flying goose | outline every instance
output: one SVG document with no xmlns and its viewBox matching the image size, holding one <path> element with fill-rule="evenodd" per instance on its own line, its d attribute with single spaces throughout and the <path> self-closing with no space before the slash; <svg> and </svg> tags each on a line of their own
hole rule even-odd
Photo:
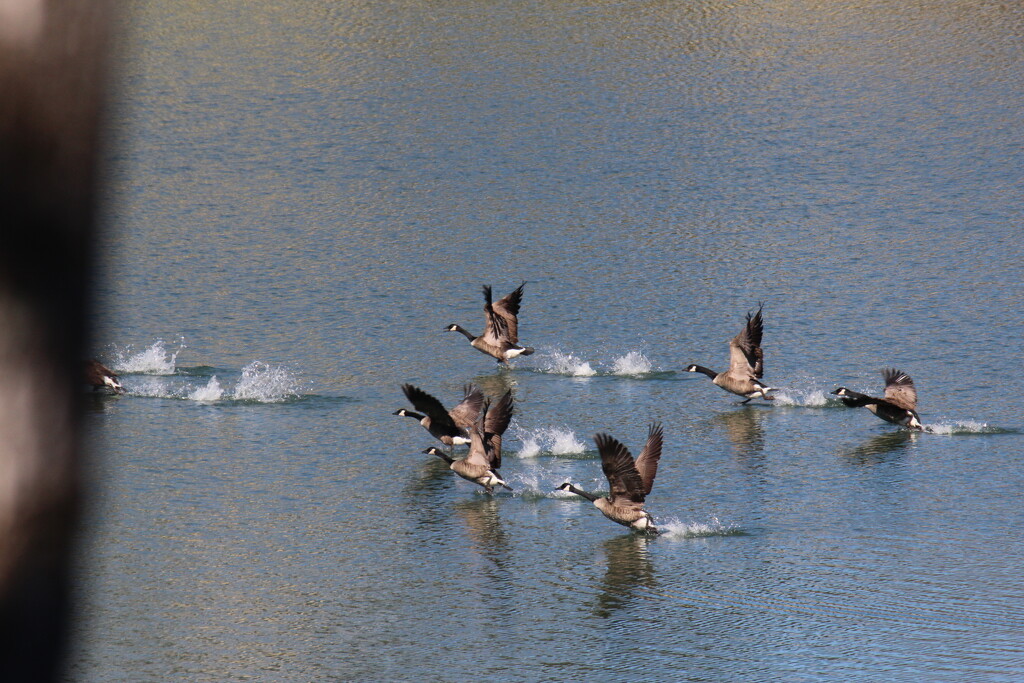
<svg viewBox="0 0 1024 683">
<path fill-rule="evenodd" d="M 763 374 L 763 352 L 760 346 L 763 332 L 763 322 L 762 317 L 763 303 L 755 314 L 751 315 L 748 311 L 745 327 L 730 341 L 730 365 L 727 371 L 717 373 L 703 366 L 692 364 L 685 369 L 689 372 L 700 372 L 711 378 L 714 384 L 729 392 L 745 397 L 744 404 L 755 398 L 759 397 L 765 400 L 775 400 L 767 393 L 774 390 L 759 381 Z"/>
<path fill-rule="evenodd" d="M 853 391 L 841 386 L 830 393 L 840 396 L 845 405 L 853 407 L 865 407 L 879 418 L 895 424 L 921 430 L 923 426 L 916 411 L 917 397 L 916 389 L 910 376 L 898 369 L 888 368 L 881 371 L 885 383 L 884 398 L 875 398 Z"/>
<path fill-rule="evenodd" d="M 525 282 L 497 302 L 492 303 L 492 291 L 489 285 L 482 286 L 485 299 L 484 309 L 486 324 L 484 332 L 481 336 L 475 336 L 457 324 L 450 324 L 444 331 L 454 331 L 463 334 L 474 348 L 497 359 L 500 364 L 520 355 L 531 355 L 535 350 L 531 347 L 524 347 L 518 344 L 518 322 L 517 318 L 523 293 Z"/>
<path fill-rule="evenodd" d="M 109 389 L 114 392 L 120 394 L 126 393 L 116 374 L 97 360 L 91 359 L 84 362 L 84 377 L 87 384 L 93 387 L 94 391 L 105 389 Z"/>
<path fill-rule="evenodd" d="M 643 507 L 645 498 L 652 488 L 661 454 L 663 437 L 662 427 L 658 422 L 649 426 L 648 438 L 639 456 L 635 461 L 627 448 L 614 438 L 604 433 L 597 434 L 594 438 L 602 460 L 602 469 L 610 484 L 610 495 L 603 497 L 583 491 L 568 482 L 562 484 L 558 490 L 567 490 L 588 499 L 609 519 L 635 530 L 656 533 L 653 518 Z"/>
<path fill-rule="evenodd" d="M 501 465 L 501 443 L 502 435 L 507 428 L 513 411 L 513 401 L 511 391 L 507 391 L 492 409 L 489 399 L 485 401 L 479 415 L 470 429 L 470 437 L 469 452 L 464 459 L 454 459 L 443 451 L 435 447 L 430 447 L 423 452 L 443 459 L 456 474 L 483 487 L 487 493 L 492 493 L 495 486 L 501 486 L 511 491 L 513 489 L 502 479 L 498 470 Z"/>
<path fill-rule="evenodd" d="M 470 443 L 469 430 L 475 421 L 483 405 L 484 397 L 481 391 L 471 383 L 464 386 L 464 399 L 449 411 L 445 409 L 441 402 L 433 396 L 410 384 L 403 384 L 402 390 L 417 412 L 404 409 L 395 410 L 394 415 L 413 417 L 433 436 L 452 449 L 456 446 Z"/>
</svg>

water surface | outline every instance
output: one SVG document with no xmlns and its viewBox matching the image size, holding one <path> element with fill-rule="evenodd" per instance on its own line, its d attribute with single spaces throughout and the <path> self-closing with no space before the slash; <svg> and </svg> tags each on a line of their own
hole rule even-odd
<svg viewBox="0 0 1024 683">
<path fill-rule="evenodd" d="M 1024 677 L 1022 493 L 1021 321 L 1022 11 L 1014 5 L 790 4 L 713 3 L 306 3 L 299 6 L 137 2 L 126 15 L 117 67 L 96 352 L 123 371 L 129 394 L 90 404 L 94 492 L 78 570 L 80 611 L 68 677 L 78 681 L 377 680 L 1014 680 Z M 515 492 L 488 496 L 422 452 L 432 441 L 413 421 L 390 414 L 406 403 L 399 386 L 409 381 L 451 404 L 470 380 L 494 397 L 511 388 L 517 401 L 502 470 Z M 664 533 L 640 539 L 604 519 L 589 503 L 554 491 L 563 480 L 591 489 L 606 487 L 591 436 L 606 430 L 638 452 L 651 420 L 665 424 L 665 455 L 648 506 Z M 765 302 L 765 379 L 782 393 L 774 405 L 741 405 L 684 365 L 725 366 L 728 341 L 759 302 Z M 483 283 L 502 295 L 526 280 L 520 336 L 538 352 L 505 370 L 442 328 L 452 322 L 480 332 Z M 876 394 L 888 365 L 908 371 L 917 384 L 926 433 L 909 433 L 828 399 L 837 384 Z"/>
</svg>

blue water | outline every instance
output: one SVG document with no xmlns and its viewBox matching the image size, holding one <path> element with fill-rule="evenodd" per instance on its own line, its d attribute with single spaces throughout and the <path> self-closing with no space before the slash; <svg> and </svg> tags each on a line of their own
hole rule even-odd
<svg viewBox="0 0 1024 683">
<path fill-rule="evenodd" d="M 95 353 L 121 371 L 129 394 L 93 400 L 86 424 L 92 447 L 92 494 L 77 567 L 79 616 L 67 674 L 74 681 L 382 680 L 1007 681 L 1024 679 L 1023 423 L 1021 353 L 1024 61 L 1019 39 L 1024 13 L 1017 5 L 761 5 L 709 3 L 303 3 L 299 5 L 136 3 L 125 14 L 114 65 Z M 517 401 L 501 470 L 515 491 L 489 496 L 422 451 L 433 442 L 412 420 L 393 416 L 407 381 L 452 404 L 470 381 L 494 397 L 511 388 Z M 643 539 L 606 520 L 588 502 L 554 490 L 563 481 L 607 491 L 592 436 L 606 430 L 638 453 L 651 421 L 663 422 L 666 448 L 647 507 L 664 533 Z M 781 398 L 743 406 L 685 365 L 725 368 L 729 341 L 759 302 L 764 302 L 765 379 Z M 483 328 L 481 284 L 502 295 L 524 281 L 520 337 L 538 352 L 503 369 L 443 327 Z M 909 433 L 831 399 L 837 384 L 878 395 L 882 368 L 893 366 L 914 377 L 925 433 Z"/>
</svg>

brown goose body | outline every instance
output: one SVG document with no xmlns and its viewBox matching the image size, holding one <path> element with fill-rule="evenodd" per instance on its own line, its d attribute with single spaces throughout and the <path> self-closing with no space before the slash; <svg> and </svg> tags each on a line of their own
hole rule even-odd
<svg viewBox="0 0 1024 683">
<path fill-rule="evenodd" d="M 719 373 L 703 366 L 692 364 L 685 369 L 690 372 L 700 372 L 711 378 L 713 383 L 726 391 L 744 397 L 746 403 L 755 398 L 771 400 L 775 398 L 768 393 L 774 390 L 760 381 L 763 376 L 763 352 L 761 345 L 763 331 L 762 304 L 754 315 L 748 312 L 745 327 L 730 341 L 730 364 L 728 370 Z"/>
<path fill-rule="evenodd" d="M 513 400 L 510 390 L 491 408 L 489 401 L 485 401 L 479 415 L 470 430 L 470 445 L 467 457 L 455 460 L 436 447 L 427 448 L 424 453 L 439 456 L 447 462 L 451 470 L 461 477 L 483 487 L 487 493 L 492 493 L 496 485 L 513 490 L 502 478 L 498 470 L 501 465 L 501 443 L 502 435 L 507 428 L 513 412 Z"/>
<path fill-rule="evenodd" d="M 534 348 L 521 346 L 518 342 L 518 314 L 525 284 L 524 283 L 497 302 L 492 302 L 492 290 L 488 284 L 483 287 L 485 302 L 484 310 L 486 326 L 483 334 L 475 336 L 457 324 L 451 324 L 444 330 L 459 332 L 467 338 L 473 348 L 495 358 L 499 363 L 504 363 L 520 355 L 529 355 L 534 352 Z"/>
<path fill-rule="evenodd" d="M 422 390 L 410 384 L 404 384 L 401 388 L 418 413 L 401 408 L 392 414 L 416 418 L 428 432 L 444 444 L 450 447 L 470 443 L 469 429 L 476 420 L 484 401 L 483 393 L 471 383 L 464 386 L 464 398 L 450 410 L 446 410 L 439 400 Z"/>
<path fill-rule="evenodd" d="M 93 358 L 84 363 L 84 378 L 87 384 L 91 386 L 94 391 L 108 389 L 116 393 L 126 393 L 117 375 L 103 364 Z"/>
<path fill-rule="evenodd" d="M 881 370 L 885 384 L 883 398 L 873 397 L 853 391 L 841 386 L 830 393 L 840 396 L 845 405 L 852 407 L 864 407 L 881 419 L 891 423 L 922 431 L 923 426 L 916 411 L 917 401 L 916 389 L 910 376 L 899 370 L 892 368 Z"/>
<path fill-rule="evenodd" d="M 610 492 L 608 496 L 603 497 L 583 491 L 568 482 L 562 484 L 559 489 L 569 491 L 590 500 L 608 519 L 635 530 L 650 533 L 657 532 L 652 516 L 644 509 L 644 501 L 652 488 L 662 450 L 663 433 L 660 423 L 650 425 L 647 439 L 643 449 L 635 461 L 627 448 L 621 443 L 609 435 L 602 433 L 595 436 L 595 441 L 602 459 L 602 470 L 609 482 Z"/>
</svg>

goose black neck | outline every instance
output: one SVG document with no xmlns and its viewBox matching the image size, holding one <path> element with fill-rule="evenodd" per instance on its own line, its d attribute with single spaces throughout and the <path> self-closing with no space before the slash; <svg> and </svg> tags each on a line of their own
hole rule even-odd
<svg viewBox="0 0 1024 683">
<path fill-rule="evenodd" d="M 433 454 L 444 460 L 449 466 L 456 461 L 453 458 L 443 451 L 439 449 L 435 449 Z"/>
<path fill-rule="evenodd" d="M 464 336 L 471 341 L 477 338 L 465 329 L 459 326 L 455 326 L 454 331 L 460 332 Z"/>
<path fill-rule="evenodd" d="M 565 489 L 590 501 L 593 502 L 597 500 L 599 496 L 587 492 L 579 489 L 570 483 L 565 486 Z"/>
<path fill-rule="evenodd" d="M 713 379 L 717 376 L 718 373 L 706 367 L 698 365 L 693 365 L 691 371 L 698 372 L 702 373 Z"/>
<path fill-rule="evenodd" d="M 851 391 L 847 389 L 845 394 L 841 395 L 840 398 L 844 405 L 851 407 L 862 407 L 873 404 L 879 403 L 878 399 L 857 392 Z"/>
</svg>

